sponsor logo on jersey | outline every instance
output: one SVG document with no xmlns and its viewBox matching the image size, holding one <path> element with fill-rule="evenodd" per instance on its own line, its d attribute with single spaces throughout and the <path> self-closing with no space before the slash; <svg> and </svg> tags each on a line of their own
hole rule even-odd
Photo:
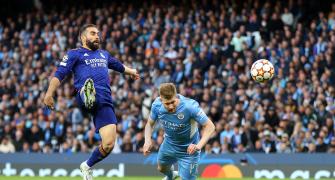
<svg viewBox="0 0 335 180">
<path fill-rule="evenodd" d="M 105 59 L 99 59 L 93 58 L 95 59 L 85 59 L 84 61 L 86 65 L 89 65 L 93 68 L 98 67 L 107 67 L 107 60 Z"/>
<path fill-rule="evenodd" d="M 175 130 L 180 130 L 186 127 L 188 125 L 181 123 L 177 123 L 171 122 L 161 119 L 159 119 L 161 125 L 166 128 L 170 130 L 172 130 L 177 131 Z"/>
</svg>

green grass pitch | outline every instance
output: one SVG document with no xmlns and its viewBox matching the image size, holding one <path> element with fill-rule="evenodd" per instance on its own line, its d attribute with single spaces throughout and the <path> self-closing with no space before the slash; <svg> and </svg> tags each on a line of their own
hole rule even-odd
<svg viewBox="0 0 335 180">
<path fill-rule="evenodd" d="M 0 176 L 0 180 L 82 180 L 82 178 L 78 177 L 73 178 L 67 177 L 24 177 L 14 176 L 8 177 L 4 176 Z M 104 177 L 97 177 L 93 179 L 96 180 L 160 180 L 164 177 L 130 177 L 118 178 L 114 177 L 110 178 Z M 232 180 L 234 179 L 222 178 L 216 178 L 213 180 Z M 197 180 L 208 180 L 210 179 L 201 178 L 197 178 Z M 254 178 L 243 178 L 243 180 L 251 180 Z M 264 179 L 259 179 L 262 180 Z M 213 179 L 212 177 L 211 179 Z M 283 180 L 282 178 L 281 180 Z"/>
</svg>

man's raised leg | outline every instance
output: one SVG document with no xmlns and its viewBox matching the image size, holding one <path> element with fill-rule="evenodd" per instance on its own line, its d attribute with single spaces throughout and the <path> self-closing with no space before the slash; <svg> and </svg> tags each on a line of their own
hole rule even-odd
<svg viewBox="0 0 335 180">
<path fill-rule="evenodd" d="M 92 176 L 91 167 L 105 158 L 109 155 L 112 150 L 114 146 L 116 135 L 116 125 L 114 124 L 109 124 L 99 129 L 99 133 L 101 137 L 102 141 L 102 143 L 94 150 L 89 159 L 81 164 L 80 167 L 81 171 L 83 172 L 84 180 L 91 180 Z"/>
</svg>

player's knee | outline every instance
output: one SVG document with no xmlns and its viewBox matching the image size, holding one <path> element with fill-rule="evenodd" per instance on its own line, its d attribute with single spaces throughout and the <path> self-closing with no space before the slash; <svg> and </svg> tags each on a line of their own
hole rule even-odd
<svg viewBox="0 0 335 180">
<path fill-rule="evenodd" d="M 113 149 L 115 141 L 112 137 L 111 139 L 104 141 L 102 141 L 102 146 L 107 153 L 110 153 Z"/>
<path fill-rule="evenodd" d="M 162 173 L 166 172 L 171 169 L 171 168 L 164 166 L 157 166 L 157 170 Z"/>
<path fill-rule="evenodd" d="M 104 150 L 108 153 L 109 153 L 113 150 L 114 144 L 114 142 L 110 141 L 111 142 L 106 142 L 102 144 Z"/>
<path fill-rule="evenodd" d="M 162 166 L 157 166 L 157 170 L 162 173 L 166 172 L 165 171 L 165 167 L 164 169 Z"/>
</svg>

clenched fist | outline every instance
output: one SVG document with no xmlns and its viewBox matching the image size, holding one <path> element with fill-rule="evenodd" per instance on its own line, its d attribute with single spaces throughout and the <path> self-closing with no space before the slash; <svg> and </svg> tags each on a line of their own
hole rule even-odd
<svg viewBox="0 0 335 180">
<path fill-rule="evenodd" d="M 44 98 L 44 104 L 49 108 L 52 110 L 54 109 L 54 100 L 52 96 L 48 94 L 46 94 Z"/>
<path fill-rule="evenodd" d="M 143 148 L 143 152 L 144 156 L 146 156 L 150 154 L 151 152 L 152 145 L 152 141 L 150 140 L 149 142 L 145 142 Z"/>
</svg>

